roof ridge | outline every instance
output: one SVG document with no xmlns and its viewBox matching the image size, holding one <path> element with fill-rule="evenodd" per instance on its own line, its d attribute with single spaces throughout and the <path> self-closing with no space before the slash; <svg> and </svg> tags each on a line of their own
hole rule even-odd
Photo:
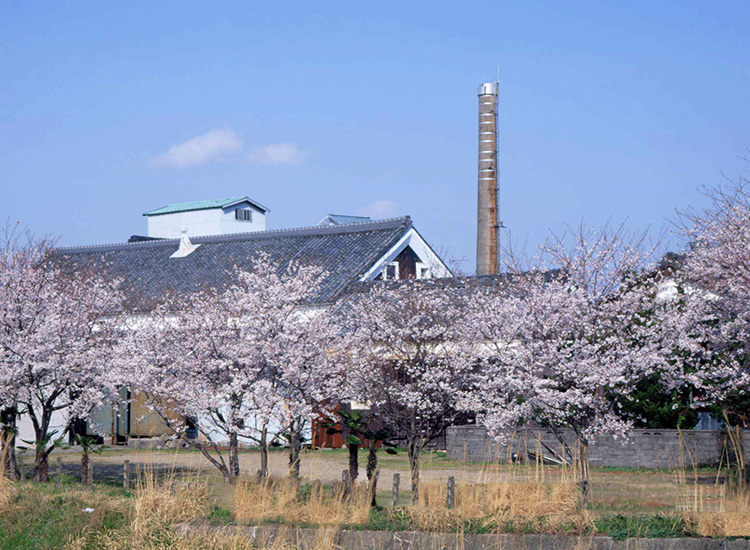
<svg viewBox="0 0 750 550">
<path fill-rule="evenodd" d="M 245 201 L 250 203 L 262 210 L 266 212 L 271 212 L 268 208 L 246 195 L 240 196 L 212 199 L 206 199 L 169 204 L 141 213 L 145 217 L 153 216 L 211 209 L 226 208 Z"/>
<path fill-rule="evenodd" d="M 209 235 L 193 237 L 190 240 L 196 243 L 225 242 L 247 239 L 249 237 L 266 237 L 292 235 L 296 233 L 301 235 L 346 233 L 370 230 L 392 228 L 400 226 L 409 227 L 413 224 L 409 215 L 405 216 L 378 220 L 371 220 L 341 225 L 323 227 L 319 226 L 306 226 L 302 227 L 218 235 Z M 164 247 L 179 242 L 179 238 L 168 239 L 164 238 L 159 240 L 129 243 L 130 242 L 64 247 L 54 248 L 55 253 L 80 253 L 89 251 L 109 249 L 114 250 L 127 249 Z"/>
</svg>

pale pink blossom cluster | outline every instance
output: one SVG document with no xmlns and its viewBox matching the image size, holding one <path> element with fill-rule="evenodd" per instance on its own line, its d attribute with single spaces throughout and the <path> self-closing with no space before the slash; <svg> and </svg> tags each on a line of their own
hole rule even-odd
<svg viewBox="0 0 750 550">
<path fill-rule="evenodd" d="M 682 228 L 689 245 L 682 269 L 677 271 L 678 292 L 674 299 L 673 315 L 670 320 L 680 337 L 678 342 L 681 360 L 690 383 L 696 388 L 696 399 L 703 404 L 722 402 L 731 397 L 742 398 L 750 388 L 750 371 L 748 367 L 750 355 L 750 194 L 747 180 L 742 179 L 726 188 L 707 191 L 710 205 L 702 211 L 690 211 L 682 215 Z M 750 415 L 745 411 L 734 411 L 746 421 Z"/>
<path fill-rule="evenodd" d="M 465 393 L 464 406 L 478 413 L 478 420 L 501 440 L 516 428 L 542 426 L 553 429 L 561 439 L 560 428 L 572 428 L 578 448 L 569 451 L 580 456 L 582 486 L 585 496 L 588 480 L 587 447 L 598 434 L 606 433 L 625 438 L 631 426 L 616 409 L 615 396 L 628 395 L 639 381 L 655 372 L 661 372 L 665 383 L 674 383 L 673 369 L 669 359 L 670 343 L 659 322 L 654 281 L 645 279 L 645 269 L 651 250 L 643 245 L 643 236 L 607 227 L 599 232 L 581 227 L 561 239 L 553 239 L 542 248 L 530 266 L 509 260 L 508 273 L 495 285 L 471 294 L 469 320 L 478 338 L 484 342 L 478 355 L 480 366 L 473 391 Z"/>
<path fill-rule="evenodd" d="M 24 244 L 19 244 L 19 235 L 6 227 L 4 245 L 0 255 L 0 408 L 26 414 L 30 418 L 35 434 L 35 478 L 43 481 L 47 479 L 49 455 L 56 445 L 56 438 L 63 437 L 74 419 L 87 419 L 95 407 L 116 399 L 120 379 L 117 370 L 109 367 L 117 335 L 117 317 L 121 310 L 121 296 L 117 289 L 118 281 L 105 278 L 85 269 L 68 271 L 50 261 L 51 248 L 48 242 L 31 240 Z M 55 415 L 61 416 L 64 428 L 60 434 L 51 429 Z"/>
<path fill-rule="evenodd" d="M 340 390 L 339 398 L 347 398 L 369 408 L 392 432 L 392 436 L 405 441 L 411 466 L 412 499 L 418 500 L 419 456 L 424 446 L 438 436 L 459 415 L 459 393 L 468 389 L 474 367 L 471 361 L 467 361 L 467 343 L 472 341 L 466 329 L 466 296 L 457 286 L 445 281 L 436 282 L 407 280 L 397 284 L 377 283 L 360 292 L 355 292 L 340 308 L 337 322 L 341 327 L 342 338 L 338 343 L 337 357 L 339 364 L 345 366 L 345 381 Z"/>
<path fill-rule="evenodd" d="M 184 440 L 199 448 L 229 482 L 239 474 L 238 445 L 243 437 L 259 442 L 265 458 L 262 468 L 267 474 L 267 449 L 271 438 L 289 435 L 292 449 L 291 465 L 293 474 L 298 473 L 300 438 L 303 425 L 328 395 L 332 375 L 327 351 L 335 334 L 324 309 L 309 308 L 310 301 L 316 295 L 322 276 L 320 268 L 299 265 L 279 266 L 264 254 L 253 260 L 251 270 L 237 272 L 232 285 L 225 289 L 210 289 L 182 297 L 166 299 L 147 317 L 131 319 L 128 335 L 121 343 L 120 359 L 123 370 L 131 369 L 133 390 L 146 397 L 148 407 L 160 416 L 179 438 L 183 436 L 190 425 L 200 433 L 200 437 Z M 220 449 L 221 441 L 229 442 L 228 464 Z"/>
</svg>

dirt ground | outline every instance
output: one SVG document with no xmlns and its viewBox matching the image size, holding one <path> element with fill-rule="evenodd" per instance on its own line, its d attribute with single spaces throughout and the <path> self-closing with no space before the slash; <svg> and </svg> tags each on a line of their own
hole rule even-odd
<svg viewBox="0 0 750 550">
<path fill-rule="evenodd" d="M 133 450 L 119 447 L 106 449 L 102 455 L 91 455 L 96 481 L 114 483 L 122 480 L 124 461 L 129 459 L 131 471 L 135 472 L 137 468 L 155 470 L 162 474 L 173 473 L 180 475 L 195 474 L 208 477 L 219 476 L 218 471 L 199 452 L 182 450 Z M 445 481 L 452 476 L 458 481 L 471 482 L 507 479 L 508 473 L 492 472 L 482 465 L 470 465 L 446 460 L 443 453 L 428 453 L 424 455 L 421 476 L 422 481 Z M 338 450 L 303 451 L 299 470 L 303 481 L 319 480 L 325 485 L 341 479 L 343 470 L 348 468 L 348 456 L 346 452 Z M 410 476 L 406 455 L 393 457 L 380 452 L 379 487 L 383 490 L 391 490 L 394 472 L 401 475 L 401 489 L 408 488 Z M 80 454 L 74 449 L 53 452 L 50 461 L 50 471 L 55 473 L 57 456 L 61 458 L 64 473 L 80 480 Z M 272 451 L 269 457 L 271 476 L 284 478 L 288 473 L 288 453 L 283 451 Z M 260 454 L 255 451 L 241 451 L 240 456 L 240 468 L 243 475 L 253 475 L 260 469 Z M 360 469 L 360 481 L 365 478 L 366 452 L 361 452 L 359 457 Z M 29 466 L 25 468 L 30 473 L 32 462 L 28 460 Z"/>
<path fill-rule="evenodd" d="M 625 513 L 675 511 L 699 498 L 709 508 L 720 492 L 716 482 L 716 474 L 709 471 L 680 473 L 655 470 L 634 470 L 592 469 L 590 504 L 593 510 Z M 100 455 L 92 455 L 95 482 L 122 484 L 124 460 L 129 460 L 133 479 L 145 469 L 158 472 L 160 476 L 175 475 L 208 481 L 220 493 L 225 490 L 219 473 L 199 452 L 183 450 L 134 450 L 120 447 L 107 449 Z M 552 481 L 566 476 L 569 480 L 571 474 L 552 467 L 541 468 L 491 464 L 471 464 L 446 459 L 444 453 L 426 452 L 422 458 L 421 482 L 447 482 L 449 477 L 454 477 L 457 483 L 483 483 L 501 481 Z M 318 479 L 325 485 L 341 479 L 343 470 L 348 468 L 348 456 L 345 450 L 321 450 L 303 452 L 300 470 L 303 481 Z M 408 499 L 410 476 L 407 458 L 403 452 L 396 456 L 380 453 L 379 494 L 389 501 L 394 474 L 399 472 L 402 499 Z M 80 480 L 80 454 L 73 449 L 53 452 L 50 463 L 51 476 L 55 474 L 57 457 L 61 458 L 64 473 Z M 260 457 L 257 451 L 243 451 L 240 455 L 241 473 L 247 476 L 255 475 L 260 466 Z M 274 450 L 270 455 L 271 476 L 284 477 L 288 471 L 288 453 Z M 359 457 L 360 471 L 358 481 L 365 480 L 366 453 L 362 451 Z M 24 457 L 22 461 L 26 475 L 31 476 L 31 457 Z"/>
</svg>

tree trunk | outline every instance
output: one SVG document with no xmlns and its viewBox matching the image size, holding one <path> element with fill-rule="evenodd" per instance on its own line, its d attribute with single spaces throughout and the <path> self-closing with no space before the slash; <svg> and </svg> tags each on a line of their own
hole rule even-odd
<svg viewBox="0 0 750 550">
<path fill-rule="evenodd" d="M 239 460 L 238 451 L 238 437 L 236 433 L 231 433 L 229 441 L 229 469 L 232 477 L 235 478 L 239 476 L 240 472 Z"/>
<path fill-rule="evenodd" d="M 350 478 L 353 485 L 355 483 L 358 476 L 358 458 L 359 444 L 348 444 L 349 460 L 349 468 Z"/>
<path fill-rule="evenodd" d="M 290 428 L 290 448 L 289 471 L 289 476 L 295 479 L 299 479 L 300 465 L 301 429 L 301 423 L 297 421 L 292 421 Z"/>
<path fill-rule="evenodd" d="M 89 456 L 88 452 L 84 451 L 81 456 L 81 479 L 83 484 L 85 485 L 88 483 L 89 461 Z"/>
<path fill-rule="evenodd" d="M 371 506 L 376 506 L 377 477 L 377 450 L 375 441 L 371 441 L 368 454 L 368 458 L 366 470 L 366 474 L 369 481 L 369 487 L 371 499 Z"/>
<path fill-rule="evenodd" d="M 417 504 L 419 500 L 419 456 L 421 449 L 421 444 L 416 441 L 408 441 L 407 444 L 408 455 L 411 473 L 411 484 L 412 504 Z"/>
<path fill-rule="evenodd" d="M 582 504 L 583 508 L 587 508 L 589 485 L 589 451 L 588 442 L 583 440 L 579 439 L 579 459 L 578 464 L 579 476 L 579 480 L 582 493 Z"/>
<path fill-rule="evenodd" d="M 49 468 L 48 459 L 48 453 L 43 450 L 37 449 L 35 459 L 34 481 L 41 483 L 44 483 L 48 481 L 48 472 Z"/>
<path fill-rule="evenodd" d="M 219 468 L 219 469 L 223 476 L 225 484 L 232 484 L 233 479 L 232 478 L 229 470 L 223 463 Z"/>
<path fill-rule="evenodd" d="M 48 481 L 49 464 L 48 461 L 49 455 L 55 447 L 54 441 L 48 448 L 50 438 L 49 428 L 53 411 L 53 405 L 55 396 L 51 396 L 46 401 L 42 403 L 41 412 L 41 419 L 39 419 L 33 409 L 33 403 L 29 404 L 27 410 L 31 418 L 35 434 L 35 465 L 33 478 L 35 482 L 44 483 Z M 69 424 L 61 436 L 62 438 L 71 427 Z"/>
<path fill-rule="evenodd" d="M 260 440 L 260 476 L 263 478 L 267 478 L 269 475 L 268 462 L 269 457 L 267 424 L 264 423 L 261 431 Z"/>
<path fill-rule="evenodd" d="M 0 422 L 2 425 L 2 430 L 0 430 L 0 462 L 4 462 L 4 472 L 0 473 L 10 479 L 16 481 L 20 479 L 20 474 L 17 463 L 16 454 L 16 431 L 17 411 L 17 407 L 8 407 L 0 411 Z"/>
<path fill-rule="evenodd" d="M 237 478 L 240 474 L 239 455 L 239 450 L 238 431 L 244 429 L 244 420 L 240 415 L 242 403 L 242 397 L 237 393 L 232 393 L 231 398 L 230 424 L 231 430 L 229 441 L 229 467 L 230 473 L 233 479 Z"/>
</svg>

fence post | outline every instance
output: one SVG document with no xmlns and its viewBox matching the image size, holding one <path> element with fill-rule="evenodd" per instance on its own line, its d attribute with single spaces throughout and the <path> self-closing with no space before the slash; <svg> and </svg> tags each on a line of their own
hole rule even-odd
<svg viewBox="0 0 750 550">
<path fill-rule="evenodd" d="M 87 488 L 90 491 L 94 490 L 93 489 L 93 462 L 89 462 L 88 469 L 88 473 L 86 482 Z"/>
<path fill-rule="evenodd" d="M 62 464 L 61 457 L 57 456 L 57 464 L 56 475 L 55 486 L 59 488 L 61 486 L 62 468 Z"/>
<path fill-rule="evenodd" d="M 342 470 L 342 483 L 343 481 L 345 495 L 350 495 L 352 488 L 352 482 L 350 474 L 348 469 Z"/>
<path fill-rule="evenodd" d="M 393 477 L 392 494 L 392 504 L 394 507 L 398 505 L 399 497 L 400 474 L 395 472 Z"/>
<path fill-rule="evenodd" d="M 123 470 L 123 486 L 124 490 L 130 490 L 130 464 L 129 460 L 125 460 Z"/>
<path fill-rule="evenodd" d="M 450 509 L 454 508 L 455 500 L 455 478 L 451 476 L 448 478 L 447 489 L 447 508 Z"/>
</svg>

